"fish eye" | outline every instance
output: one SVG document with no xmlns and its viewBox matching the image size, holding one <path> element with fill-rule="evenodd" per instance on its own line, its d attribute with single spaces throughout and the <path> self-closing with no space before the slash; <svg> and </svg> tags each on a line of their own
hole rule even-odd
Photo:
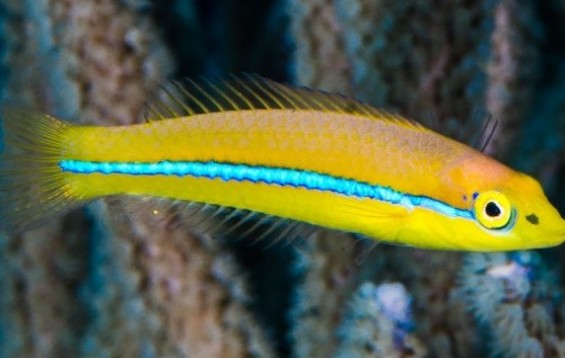
<svg viewBox="0 0 565 358">
<path fill-rule="evenodd" d="M 486 215 L 491 218 L 496 218 L 502 215 L 502 210 L 498 202 L 493 200 L 494 201 L 489 201 L 486 205 L 484 210 Z"/>
<path fill-rule="evenodd" d="M 480 193 L 476 198 L 474 204 L 474 213 L 477 220 L 483 227 L 490 229 L 499 229 L 505 227 L 510 222 L 512 214 L 512 208 L 509 201 L 506 196 L 499 192 L 495 191 L 487 191 L 489 192 Z"/>
</svg>

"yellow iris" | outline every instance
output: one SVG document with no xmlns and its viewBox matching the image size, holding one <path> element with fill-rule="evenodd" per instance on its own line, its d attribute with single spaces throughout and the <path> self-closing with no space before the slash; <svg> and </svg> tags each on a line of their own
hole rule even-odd
<svg viewBox="0 0 565 358">
<path fill-rule="evenodd" d="M 488 191 L 479 194 L 474 203 L 474 210 L 475 216 L 480 224 L 489 229 L 500 229 L 507 225 L 511 219 L 512 209 L 510 202 L 505 195 L 497 191 Z"/>
</svg>

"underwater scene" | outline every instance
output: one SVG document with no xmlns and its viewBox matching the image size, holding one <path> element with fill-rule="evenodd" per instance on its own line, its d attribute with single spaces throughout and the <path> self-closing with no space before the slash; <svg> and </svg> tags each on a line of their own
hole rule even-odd
<svg viewBox="0 0 565 358">
<path fill-rule="evenodd" d="M 338 357 L 565 357 L 565 190 L 565 2 L 554 0 L 405 0 L 0 0 L 0 357 Z"/>
</svg>

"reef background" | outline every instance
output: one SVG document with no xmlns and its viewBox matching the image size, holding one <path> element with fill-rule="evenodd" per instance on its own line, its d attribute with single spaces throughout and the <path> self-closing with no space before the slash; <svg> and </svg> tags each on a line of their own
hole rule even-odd
<svg viewBox="0 0 565 358">
<path fill-rule="evenodd" d="M 488 255 L 438 252 L 371 244 L 340 233 L 321 232 L 290 244 L 281 243 L 268 248 L 248 237 L 199 235 L 169 207 L 163 206 L 161 215 L 153 215 L 154 203 L 113 197 L 93 204 L 47 226 L 16 237 L 0 238 L 0 357 L 271 357 L 282 356 L 309 357 L 473 357 L 489 354 L 504 356 L 565 356 L 565 307 L 562 295 L 563 249 Z M 468 139 L 488 113 L 500 124 L 486 151 L 505 162 L 540 179 L 551 201 L 565 214 L 565 36 L 565 5 L 562 1 L 302 0 L 96 0 L 0 0 L 0 89 L 4 100 L 82 123 L 118 125 L 142 122 L 145 104 L 167 80 L 198 76 L 225 77 L 233 73 L 255 73 L 276 80 L 339 92 L 436 125 Z"/>
</svg>

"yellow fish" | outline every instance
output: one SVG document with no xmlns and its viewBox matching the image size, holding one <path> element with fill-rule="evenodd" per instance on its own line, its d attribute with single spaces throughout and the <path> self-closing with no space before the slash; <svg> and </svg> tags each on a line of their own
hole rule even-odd
<svg viewBox="0 0 565 358">
<path fill-rule="evenodd" d="M 546 198 L 539 183 L 531 177 L 515 171 L 474 149 L 408 120 L 341 96 L 303 89 L 295 89 L 270 81 L 255 79 L 235 79 L 222 83 L 200 82 L 175 83 L 166 90 L 166 98 L 153 104 L 148 123 L 117 127 L 78 126 L 62 122 L 50 116 L 13 109 L 3 110 L 4 151 L 0 159 L 0 226 L 8 232 L 36 226 L 81 204 L 110 195 L 150 196 L 245 210 L 359 234 L 392 243 L 432 249 L 482 251 L 498 251 L 548 247 L 562 243 L 565 238 L 565 222 Z"/>
</svg>

